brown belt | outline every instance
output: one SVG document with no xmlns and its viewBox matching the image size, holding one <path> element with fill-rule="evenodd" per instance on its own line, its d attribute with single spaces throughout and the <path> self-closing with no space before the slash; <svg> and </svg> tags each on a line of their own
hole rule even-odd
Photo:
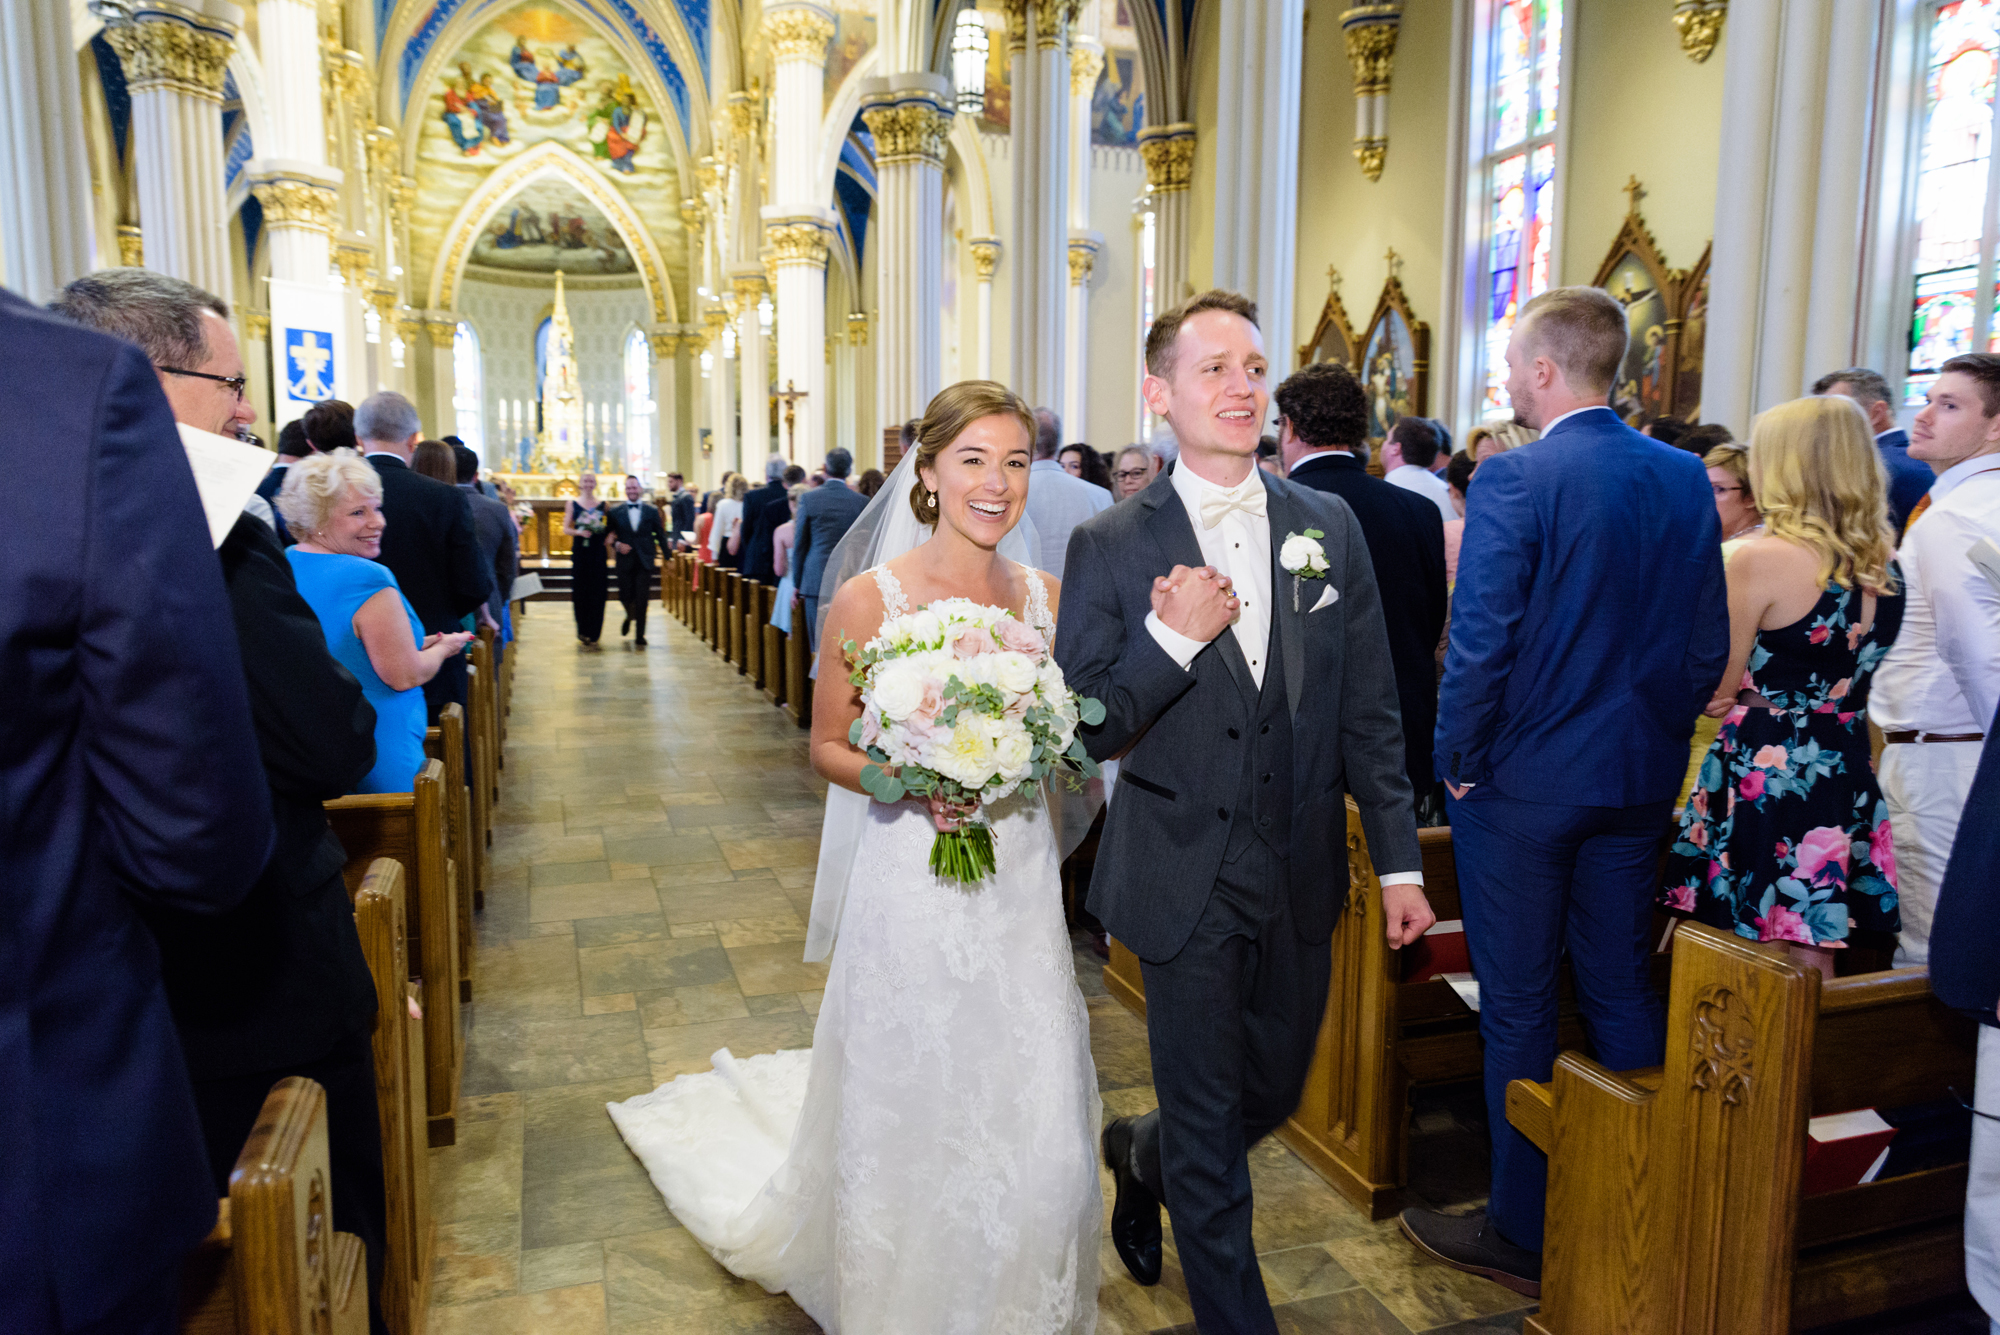
<svg viewBox="0 0 2000 1335">
<path fill-rule="evenodd" d="M 1886 744 L 1981 742 L 1985 737 L 1984 733 L 1950 734 L 1924 733 L 1917 730 L 1886 732 L 1883 735 Z"/>
</svg>

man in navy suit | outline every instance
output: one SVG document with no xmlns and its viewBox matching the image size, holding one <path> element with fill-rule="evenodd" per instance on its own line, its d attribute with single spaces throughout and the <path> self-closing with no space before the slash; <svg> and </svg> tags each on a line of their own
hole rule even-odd
<svg viewBox="0 0 2000 1335">
<path fill-rule="evenodd" d="M 826 455 L 827 481 L 802 497 L 796 511 L 793 561 L 797 563 L 796 587 L 803 598 L 809 646 L 817 652 L 819 596 L 829 558 L 845 533 L 869 502 L 846 482 L 852 465 L 852 455 L 838 446 Z"/>
<path fill-rule="evenodd" d="M 0 567 L 0 672 L 15 706 L 0 713 L 0 744 L 7 758 L 0 825 L 0 1131 L 9 1166 L 0 1175 L 0 1331 L 174 1332 L 181 1261 L 215 1223 L 217 1205 L 195 1105 L 143 906 L 218 912 L 239 902 L 263 869 L 274 839 L 270 794 L 255 738 L 229 595 L 160 378 L 139 349 L 0 295 L 0 419 L 12 424 L 0 441 Z"/>
<path fill-rule="evenodd" d="M 1855 367 L 1833 372 L 1819 379 L 1813 386 L 1813 394 L 1836 394 L 1852 398 L 1869 418 L 1879 452 L 1887 472 L 1892 532 L 1900 538 L 1911 512 L 1928 492 L 1936 476 L 1928 464 L 1909 456 L 1909 437 L 1895 422 L 1891 391 L 1885 378 L 1873 369 Z"/>
<path fill-rule="evenodd" d="M 1403 1212 L 1404 1231 L 1434 1259 L 1538 1296 L 1547 1158 L 1507 1122 L 1504 1093 L 1511 1079 L 1550 1080 L 1557 1050 L 1556 971 L 1566 949 L 1596 1057 L 1614 1071 L 1661 1063 L 1664 1012 L 1646 971 L 1658 846 L 1684 773 L 1694 723 L 1723 674 L 1730 638 L 1717 513 L 1700 459 L 1627 428 L 1605 404 L 1628 340 L 1624 309 L 1602 289 L 1552 288 L 1523 308 L 1505 353 L 1516 421 L 1543 433 L 1539 441 L 1485 460 L 1472 484 L 1439 707 L 1434 763 L 1447 788 L 1468 948 L 1480 986 L 1484 1071 L 1493 1165 L 1488 1213 L 1456 1218 L 1421 1209 Z"/>
</svg>

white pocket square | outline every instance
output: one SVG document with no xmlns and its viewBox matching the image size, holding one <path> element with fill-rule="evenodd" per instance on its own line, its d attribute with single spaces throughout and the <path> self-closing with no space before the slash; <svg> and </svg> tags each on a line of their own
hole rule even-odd
<svg viewBox="0 0 2000 1335">
<path fill-rule="evenodd" d="M 1309 609 L 1309 613 L 1321 610 L 1337 601 L 1339 596 L 1336 590 L 1329 584 L 1323 591 L 1318 601 Z"/>
</svg>

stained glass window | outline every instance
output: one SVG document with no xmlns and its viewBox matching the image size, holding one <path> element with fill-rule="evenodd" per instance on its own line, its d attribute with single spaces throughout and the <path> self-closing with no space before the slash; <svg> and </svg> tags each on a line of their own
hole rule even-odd
<svg viewBox="0 0 2000 1335">
<path fill-rule="evenodd" d="M 1560 73 L 1563 32 L 1562 0 L 1489 0 L 1488 103 L 1481 133 L 1483 206 L 1486 222 L 1482 255 L 1484 275 L 1480 312 L 1484 374 L 1481 416 L 1504 415 L 1509 411 L 1504 351 L 1521 305 L 1549 286 L 1553 237 L 1556 157 L 1554 140 L 1560 103 Z"/>
<path fill-rule="evenodd" d="M 624 404 L 619 408 L 625 431 L 627 453 L 624 468 L 650 483 L 654 468 L 654 418 L 655 414 L 654 383 L 655 360 L 647 335 L 640 330 L 634 329 L 627 334 L 623 355 Z"/>
<path fill-rule="evenodd" d="M 478 334 L 468 322 L 457 323 L 453 338 L 453 403 L 455 433 L 491 467 L 494 461 L 487 459 L 483 428 L 483 367 Z"/>
<path fill-rule="evenodd" d="M 1915 266 L 1905 403 L 1922 405 L 1943 361 L 1981 346 L 2000 351 L 1993 320 L 1993 237 L 1987 224 L 1996 66 L 2000 64 L 2000 0 L 1948 0 L 1936 7 L 1931 26 L 1924 94 L 1924 119 L 1915 210 Z M 1982 267 L 1990 274 L 1986 284 L 1979 281 Z"/>
</svg>

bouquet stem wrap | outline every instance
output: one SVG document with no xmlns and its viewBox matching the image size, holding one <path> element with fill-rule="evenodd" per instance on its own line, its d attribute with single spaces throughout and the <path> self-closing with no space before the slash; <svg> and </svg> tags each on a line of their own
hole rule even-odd
<svg viewBox="0 0 2000 1335">
<path fill-rule="evenodd" d="M 929 863 L 931 873 L 942 880 L 973 886 L 996 870 L 996 862 L 990 825 L 982 821 L 969 821 L 958 830 L 938 833 L 933 842 Z"/>
</svg>

